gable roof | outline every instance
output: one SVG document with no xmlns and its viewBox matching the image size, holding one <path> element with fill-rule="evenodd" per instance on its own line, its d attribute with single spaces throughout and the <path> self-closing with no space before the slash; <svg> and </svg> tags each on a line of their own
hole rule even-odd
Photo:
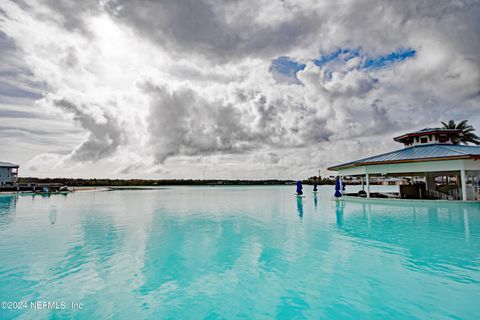
<svg viewBox="0 0 480 320">
<path fill-rule="evenodd" d="M 19 165 L 14 164 L 9 162 L 4 162 L 0 161 L 0 167 L 18 168 L 19 168 Z"/>
<path fill-rule="evenodd" d="M 382 164 L 394 163 L 441 160 L 462 159 L 475 158 L 480 158 L 480 146 L 451 145 L 443 144 L 430 144 L 428 145 L 421 145 L 409 147 L 403 149 L 366 158 L 338 165 L 328 168 L 328 170 L 338 171 L 337 170 L 349 167 L 365 165 Z"/>
</svg>

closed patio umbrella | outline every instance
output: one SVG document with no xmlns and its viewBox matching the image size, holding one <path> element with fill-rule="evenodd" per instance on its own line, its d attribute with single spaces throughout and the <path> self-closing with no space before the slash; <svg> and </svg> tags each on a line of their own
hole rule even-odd
<svg viewBox="0 0 480 320">
<path fill-rule="evenodd" d="M 303 193 L 302 188 L 303 190 L 302 183 L 301 181 L 297 181 L 297 186 L 296 191 L 297 195 L 302 195 Z"/>
<path fill-rule="evenodd" d="M 337 198 L 341 197 L 342 195 L 340 191 L 341 188 L 340 183 L 339 177 L 336 177 L 335 182 L 335 192 L 334 196 Z"/>
</svg>

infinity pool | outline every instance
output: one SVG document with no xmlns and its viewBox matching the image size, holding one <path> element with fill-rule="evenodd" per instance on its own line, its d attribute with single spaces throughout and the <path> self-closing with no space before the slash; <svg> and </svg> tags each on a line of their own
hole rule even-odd
<svg viewBox="0 0 480 320">
<path fill-rule="evenodd" d="M 321 188 L 317 198 L 309 192 L 300 200 L 293 196 L 294 186 L 269 187 L 176 187 L 154 190 L 132 190 L 97 192 L 79 192 L 65 196 L 0 196 L 0 301 L 10 303 L 0 308 L 0 319 L 22 318 L 129 319 L 454 319 L 480 319 L 480 204 L 403 202 L 399 201 L 331 201 L 332 187 Z"/>
</svg>

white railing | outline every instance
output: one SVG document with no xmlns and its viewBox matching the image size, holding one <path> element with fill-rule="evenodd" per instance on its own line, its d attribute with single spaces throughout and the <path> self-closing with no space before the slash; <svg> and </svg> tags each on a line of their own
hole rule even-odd
<svg viewBox="0 0 480 320">
<path fill-rule="evenodd" d="M 459 200 L 462 198 L 460 193 L 459 189 L 450 189 L 449 191 L 449 195 L 454 199 Z"/>
<path fill-rule="evenodd" d="M 426 192 L 429 198 L 445 200 L 453 200 L 454 198 L 453 196 L 445 193 L 440 192 L 436 190 L 430 189 L 426 189 Z"/>
<path fill-rule="evenodd" d="M 480 186 L 476 185 L 478 186 L 473 186 L 473 192 L 474 196 L 473 200 L 480 200 Z"/>
</svg>

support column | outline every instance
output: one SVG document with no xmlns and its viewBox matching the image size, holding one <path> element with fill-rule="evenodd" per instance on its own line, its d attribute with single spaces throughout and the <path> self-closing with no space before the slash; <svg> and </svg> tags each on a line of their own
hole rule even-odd
<svg viewBox="0 0 480 320">
<path fill-rule="evenodd" d="M 340 192 L 343 196 L 342 187 L 342 177 L 343 176 L 339 175 L 338 176 L 340 187 Z"/>
<path fill-rule="evenodd" d="M 370 179 L 369 179 L 370 177 L 368 173 L 366 175 L 366 182 L 367 192 L 366 190 L 367 194 L 367 198 L 370 198 Z"/>
<path fill-rule="evenodd" d="M 365 190 L 364 179 L 362 175 L 361 180 L 361 184 L 363 192 Z"/>
<path fill-rule="evenodd" d="M 467 197 L 466 182 L 466 174 L 464 169 L 462 169 L 461 172 L 461 185 L 462 199 L 463 201 L 467 201 Z"/>
</svg>

